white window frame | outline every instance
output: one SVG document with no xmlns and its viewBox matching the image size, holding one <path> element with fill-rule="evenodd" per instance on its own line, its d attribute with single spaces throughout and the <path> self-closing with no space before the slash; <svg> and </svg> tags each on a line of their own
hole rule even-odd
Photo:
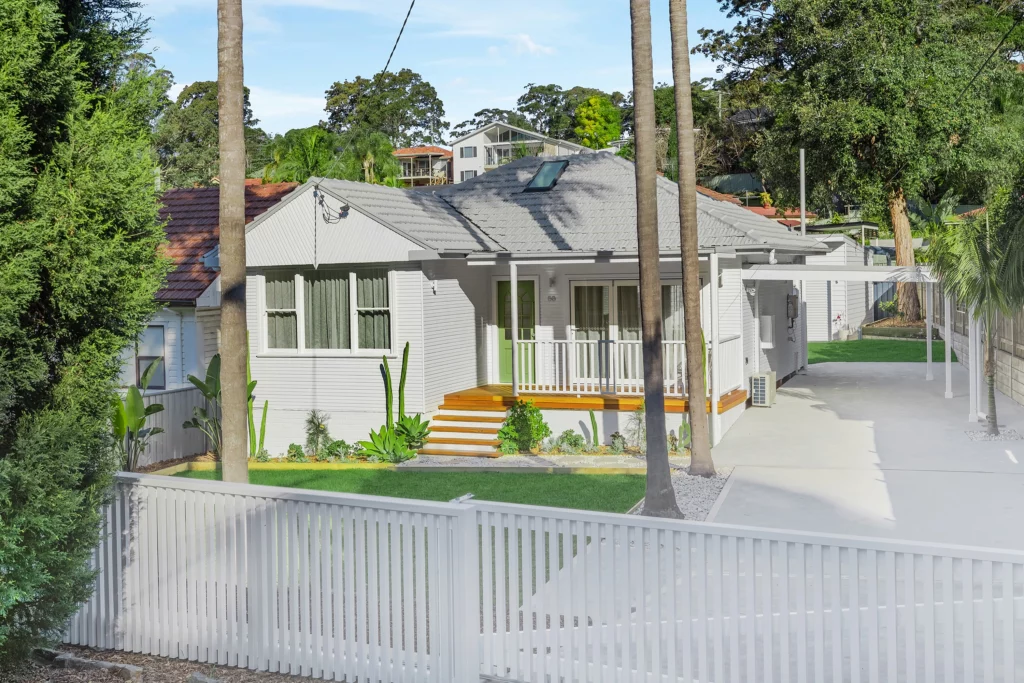
<svg viewBox="0 0 1024 683">
<path fill-rule="evenodd" d="M 140 388 L 139 383 L 148 365 L 156 360 L 160 360 L 164 364 L 163 369 L 164 381 L 162 386 L 151 386 L 148 388 L 156 391 L 168 389 L 169 371 L 167 353 L 167 326 L 163 324 L 148 324 L 145 329 L 155 328 L 159 328 L 161 332 L 162 347 L 160 356 L 143 356 L 139 355 L 139 346 L 137 340 L 135 347 L 135 386 Z M 142 364 L 144 359 L 146 359 L 146 363 Z"/>
<path fill-rule="evenodd" d="M 462 170 L 460 173 L 460 181 L 463 182 L 475 178 L 478 174 L 478 170 Z M 467 174 L 473 174 L 468 176 Z"/>
<path fill-rule="evenodd" d="M 478 155 L 477 150 L 477 146 L 473 145 L 466 145 L 460 147 L 460 158 L 466 159 L 471 158 L 475 159 Z M 467 153 L 467 150 L 472 150 L 471 154 Z"/>
<path fill-rule="evenodd" d="M 294 273 L 296 289 L 295 306 L 297 326 L 297 349 L 269 348 L 268 310 L 266 306 L 266 275 L 260 275 L 258 298 L 260 326 L 260 356 L 275 357 L 348 357 L 379 358 L 383 355 L 389 358 L 397 358 L 395 334 L 396 324 L 395 271 L 384 266 L 387 272 L 388 300 L 388 307 L 361 308 L 357 310 L 357 276 L 364 269 L 358 266 L 346 271 L 349 283 L 350 349 L 310 349 L 305 347 L 304 274 L 308 269 L 302 269 Z M 358 347 L 358 312 L 369 310 L 389 310 L 389 338 L 391 342 L 391 349 L 362 349 Z M 339 269 L 347 269 L 349 266 L 340 265 Z M 286 311 L 291 309 L 273 309 Z"/>
</svg>

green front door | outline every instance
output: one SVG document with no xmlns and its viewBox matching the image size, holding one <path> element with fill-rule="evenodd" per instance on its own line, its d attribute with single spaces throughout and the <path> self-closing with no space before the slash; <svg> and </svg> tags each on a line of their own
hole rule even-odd
<svg viewBox="0 0 1024 683">
<path fill-rule="evenodd" d="M 507 281 L 499 281 L 497 287 L 497 309 L 499 345 L 499 382 L 504 383 L 512 383 L 512 330 L 511 307 L 511 283 Z M 517 289 L 518 296 L 519 340 L 535 340 L 535 290 L 533 281 L 519 279 Z M 525 376 L 520 377 L 520 381 L 532 381 L 533 367 L 526 369 Z"/>
</svg>

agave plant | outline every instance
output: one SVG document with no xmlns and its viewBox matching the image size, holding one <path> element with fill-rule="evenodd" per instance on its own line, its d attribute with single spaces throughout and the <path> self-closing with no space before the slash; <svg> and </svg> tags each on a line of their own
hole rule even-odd
<svg viewBox="0 0 1024 683">
<path fill-rule="evenodd" d="M 431 432 L 429 425 L 429 420 L 424 419 L 418 414 L 414 416 L 401 416 L 396 425 L 395 430 L 398 435 L 403 438 L 406 445 L 409 449 L 416 450 L 422 448 Z"/>
<path fill-rule="evenodd" d="M 163 404 L 155 403 L 145 406 L 142 393 L 147 388 L 154 373 L 163 358 L 158 358 L 149 364 L 142 374 L 139 383 L 142 389 L 134 385 L 128 388 L 125 398 L 115 397 L 113 401 L 112 430 L 113 436 L 121 457 L 122 468 L 127 471 L 135 470 L 142 455 L 146 450 L 150 438 L 165 431 L 158 427 L 149 428 L 145 427 L 148 416 L 164 411 Z"/>
<path fill-rule="evenodd" d="M 398 463 L 413 457 L 414 453 L 408 448 L 404 439 L 394 428 L 390 428 L 386 425 L 382 425 L 381 429 L 377 432 L 371 430 L 369 440 L 360 442 L 361 447 L 366 455 L 377 458 L 382 461 L 394 463 Z"/>
</svg>

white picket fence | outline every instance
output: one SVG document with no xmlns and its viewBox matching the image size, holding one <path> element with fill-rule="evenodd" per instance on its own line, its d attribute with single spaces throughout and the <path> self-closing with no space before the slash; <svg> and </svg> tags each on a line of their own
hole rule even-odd
<svg viewBox="0 0 1024 683">
<path fill-rule="evenodd" d="M 96 558 L 96 592 L 70 624 L 65 640 L 71 643 L 345 681 L 476 681 L 483 678 L 544 683 L 595 681 L 963 682 L 1024 680 L 1020 602 L 1024 596 L 1024 553 L 811 534 L 482 502 L 447 504 L 128 474 L 119 476 Z"/>
</svg>

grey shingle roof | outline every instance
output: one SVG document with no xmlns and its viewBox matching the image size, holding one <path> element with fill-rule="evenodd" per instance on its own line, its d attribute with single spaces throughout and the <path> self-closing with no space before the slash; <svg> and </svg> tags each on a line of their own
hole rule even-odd
<svg viewBox="0 0 1024 683">
<path fill-rule="evenodd" d="M 334 179 L 322 179 L 317 182 L 325 190 L 342 198 L 358 210 L 432 248 L 441 251 L 501 251 L 500 246 L 440 198 L 429 193 Z"/>
<path fill-rule="evenodd" d="M 515 253 L 592 252 L 598 251 L 637 252 L 634 167 L 632 163 L 607 153 L 563 157 L 570 162 L 554 188 L 546 192 L 522 192 L 542 162 L 554 159 L 532 157 L 521 159 L 461 184 L 441 188 L 434 191 L 506 250 Z M 739 206 L 698 195 L 698 226 L 700 247 L 773 248 L 818 251 L 824 249 L 812 238 L 802 237 L 779 223 L 752 213 Z M 660 246 L 665 251 L 679 249 L 678 185 L 659 177 L 658 195 Z"/>
</svg>

